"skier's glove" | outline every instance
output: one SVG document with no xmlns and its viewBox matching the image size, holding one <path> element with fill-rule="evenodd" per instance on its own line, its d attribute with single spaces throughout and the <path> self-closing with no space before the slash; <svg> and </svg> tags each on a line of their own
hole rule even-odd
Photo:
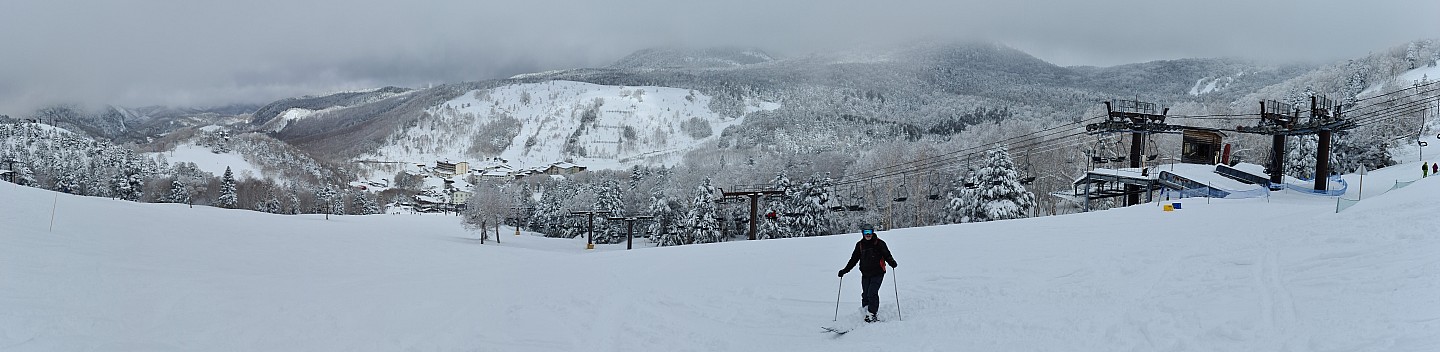
<svg viewBox="0 0 1440 352">
<path fill-rule="evenodd" d="M 846 270 L 841 270 L 838 272 L 838 276 L 840 277 L 843 277 L 847 272 Z"/>
</svg>

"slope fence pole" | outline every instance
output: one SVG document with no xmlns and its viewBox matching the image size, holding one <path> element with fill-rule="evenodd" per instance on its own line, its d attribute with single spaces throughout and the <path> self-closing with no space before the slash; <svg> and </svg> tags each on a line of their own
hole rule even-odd
<svg viewBox="0 0 1440 352">
<path fill-rule="evenodd" d="M 56 212 L 56 208 L 58 207 L 58 192 L 56 192 L 54 199 L 52 202 L 52 215 L 50 223 L 49 232 L 53 232 L 54 222 Z"/>
</svg>

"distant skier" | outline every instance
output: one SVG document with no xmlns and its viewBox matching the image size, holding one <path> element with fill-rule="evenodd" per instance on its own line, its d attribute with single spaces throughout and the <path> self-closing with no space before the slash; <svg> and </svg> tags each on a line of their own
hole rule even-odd
<svg viewBox="0 0 1440 352">
<path fill-rule="evenodd" d="M 879 305 L 879 299 L 878 292 L 886 272 L 885 264 L 888 263 L 890 267 L 898 267 L 884 241 L 878 239 L 872 226 L 867 224 L 861 226 L 862 239 L 856 244 L 851 257 L 844 269 L 837 273 L 841 278 L 859 263 L 862 276 L 862 304 L 868 311 L 865 317 L 865 322 L 873 322 L 877 320 L 876 315 Z"/>
<path fill-rule="evenodd" d="M 1431 174 L 1440 174 L 1440 163 L 1432 163 L 1431 166 L 1432 167 Z"/>
</svg>

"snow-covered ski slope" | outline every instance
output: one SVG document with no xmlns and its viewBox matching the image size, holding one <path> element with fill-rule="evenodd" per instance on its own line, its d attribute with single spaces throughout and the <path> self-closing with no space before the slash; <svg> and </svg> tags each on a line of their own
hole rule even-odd
<svg viewBox="0 0 1440 352">
<path fill-rule="evenodd" d="M 1427 178 L 1401 189 L 1374 196 L 1336 215 L 1334 198 L 1279 191 L 1267 199 L 1184 199 L 1181 211 L 1165 212 L 1153 204 L 1090 213 L 1020 220 L 882 231 L 901 267 L 881 288 L 883 323 L 862 325 L 839 338 L 818 328 L 834 324 L 838 277 L 857 235 L 623 250 L 623 245 L 583 251 L 583 241 L 505 234 L 501 244 L 479 244 L 455 217 L 434 215 L 290 216 L 169 204 L 144 204 L 60 194 L 0 183 L 0 351 L 1119 351 L 1436 351 L 1440 340 L 1440 178 Z M 859 320 L 859 274 L 845 276 L 840 305 L 840 319 Z M 1419 169 L 1416 161 L 1372 174 L 1383 183 L 1386 171 Z M 904 320 L 896 314 L 896 281 Z"/>
</svg>

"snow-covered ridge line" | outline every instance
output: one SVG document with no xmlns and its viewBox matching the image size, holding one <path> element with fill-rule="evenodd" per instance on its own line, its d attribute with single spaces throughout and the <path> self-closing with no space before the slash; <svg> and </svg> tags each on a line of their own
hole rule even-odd
<svg viewBox="0 0 1440 352">
<path fill-rule="evenodd" d="M 636 162 L 655 164 L 674 164 L 681 153 L 718 137 L 720 131 L 743 122 L 744 114 L 780 108 L 778 103 L 748 100 L 738 116 L 727 116 L 711 109 L 712 97 L 690 89 L 648 86 L 611 86 L 569 81 L 550 81 L 539 83 L 520 83 L 469 92 L 426 110 L 428 118 L 390 138 L 388 145 L 365 157 L 383 160 L 482 160 L 497 157 L 512 161 L 520 168 L 562 161 L 570 161 L 593 168 L 623 168 Z"/>
</svg>

